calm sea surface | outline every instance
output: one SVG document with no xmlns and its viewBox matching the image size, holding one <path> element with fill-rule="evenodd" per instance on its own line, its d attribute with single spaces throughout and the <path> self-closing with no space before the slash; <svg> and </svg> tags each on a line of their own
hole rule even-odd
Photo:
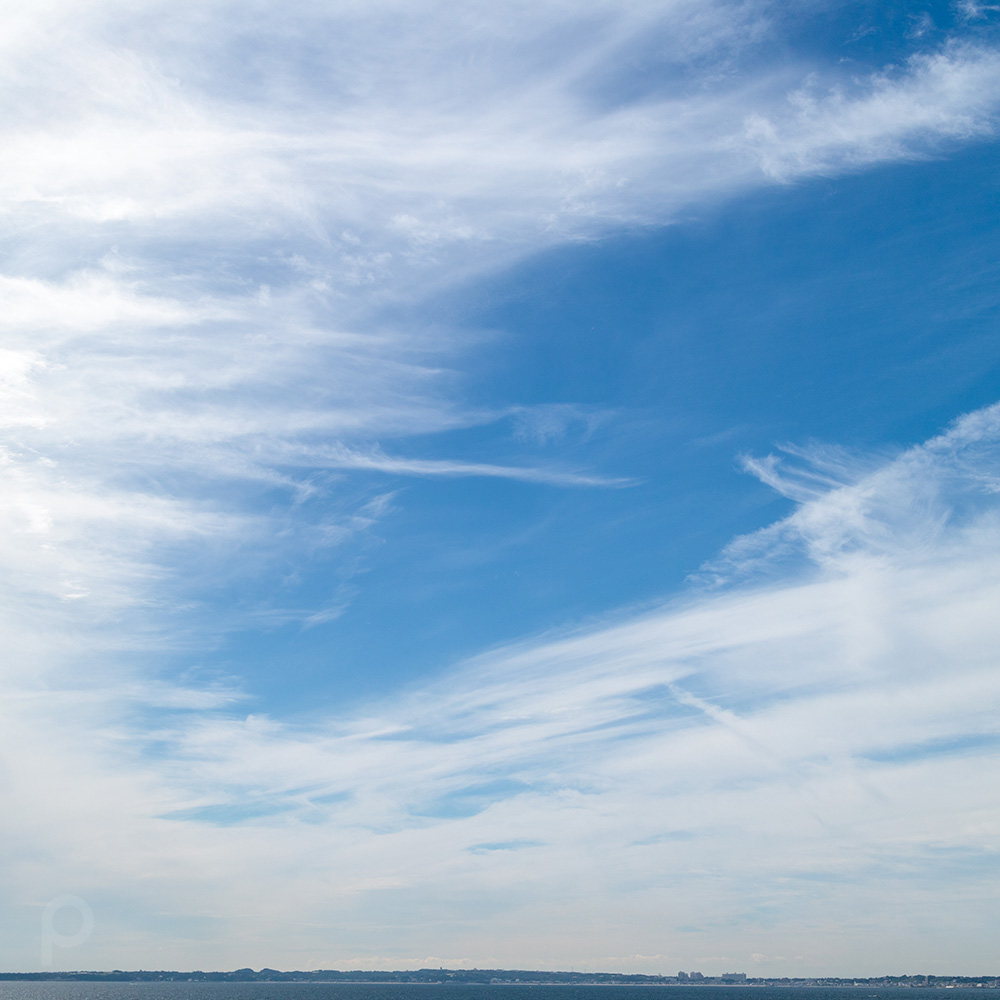
<svg viewBox="0 0 1000 1000">
<path fill-rule="evenodd" d="M 975 988 L 894 988 L 856 987 L 830 988 L 709 986 L 693 987 L 678 986 L 482 985 L 473 984 L 281 983 L 224 983 L 0 982 L 0 1000 L 521 1000 L 729 1000 L 913 1000 L 989 1000 L 999 993 Z"/>
</svg>

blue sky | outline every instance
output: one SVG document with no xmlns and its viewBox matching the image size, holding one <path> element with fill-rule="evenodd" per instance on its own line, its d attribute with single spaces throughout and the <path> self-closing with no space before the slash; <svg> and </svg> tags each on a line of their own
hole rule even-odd
<svg viewBox="0 0 1000 1000">
<path fill-rule="evenodd" d="M 978 973 L 992 960 L 997 886 L 998 511 L 997 186 L 1000 14 L 992 4 L 692 2 L 438 4 L 52 3 L 3 16 L 2 316 L 3 640 L 0 965 L 36 969 L 44 907 L 68 892 L 95 914 L 88 940 L 52 953 L 59 968 L 354 968 L 465 965 L 793 974 Z"/>
</svg>

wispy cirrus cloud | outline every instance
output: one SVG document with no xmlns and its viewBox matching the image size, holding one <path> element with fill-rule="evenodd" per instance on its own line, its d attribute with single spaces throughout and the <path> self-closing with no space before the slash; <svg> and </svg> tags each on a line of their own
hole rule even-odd
<svg viewBox="0 0 1000 1000">
<path fill-rule="evenodd" d="M 981 906 L 993 888 L 996 817 L 983 795 L 997 766 L 996 560 L 1000 544 L 996 508 L 1000 419 L 996 407 L 967 416 L 938 438 L 886 460 L 815 457 L 823 479 L 804 468 L 795 512 L 772 527 L 731 545 L 725 558 L 731 580 L 765 563 L 770 577 L 694 589 L 671 604 L 579 632 L 503 648 L 390 698 L 293 724 L 259 715 L 234 718 L 205 707 L 159 723 L 148 737 L 159 750 L 108 766 L 115 734 L 77 758 L 89 781 L 132 788 L 110 807 L 135 846 L 111 853 L 102 839 L 106 818 L 84 809 L 64 860 L 42 885 L 59 884 L 78 863 L 89 868 L 94 887 L 123 884 L 142 871 L 146 907 L 198 913 L 214 892 L 217 927 L 206 934 L 221 965 L 238 961 L 292 918 L 303 929 L 281 957 L 286 965 L 318 952 L 335 966 L 380 953 L 380 927 L 391 911 L 411 914 L 398 936 L 399 955 L 430 953 L 436 935 L 447 933 L 473 962 L 547 961 L 535 939 L 540 924 L 565 927 L 581 963 L 627 945 L 640 912 L 653 938 L 689 955 L 701 929 L 731 962 L 790 949 L 811 970 L 833 967 L 845 957 L 818 947 L 814 936 L 832 920 L 859 973 L 906 961 L 907 945 L 866 944 L 868 920 L 891 917 L 910 936 L 929 933 L 921 905 L 900 919 L 899 906 L 934 893 L 935 933 L 951 954 L 976 953 L 983 940 L 950 940 L 947 914 Z M 314 929 L 350 920 L 334 949 L 313 940 Z M 123 701 L 113 690 L 93 702 L 99 714 Z M 231 879 L 250 866 L 257 876 L 230 895 Z M 63 717 L 49 701 L 19 714 Z M 66 838 L 47 830 L 52 851 Z"/>
<path fill-rule="evenodd" d="M 947 857 L 953 897 L 972 907 L 994 821 L 976 805 L 976 780 L 952 762 L 975 756 L 988 776 L 991 618 L 996 540 L 988 494 L 996 413 L 975 414 L 939 440 L 870 471 L 811 452 L 819 471 L 795 475 L 764 459 L 750 466 L 801 504 L 793 518 L 731 546 L 711 572 L 724 583 L 767 567 L 770 586 L 722 589 L 594 631 L 502 650 L 402 696 L 305 723 L 224 714 L 250 696 L 238 679 L 163 678 L 154 655 L 274 616 L 306 622 L 338 612 L 350 588 L 320 608 L 227 608 L 209 617 L 207 593 L 370 532 L 384 514 L 385 476 L 484 476 L 576 487 L 622 486 L 599 469 L 413 454 L 416 439 L 519 414 L 528 435 L 557 435 L 568 411 L 476 406 L 462 387 L 463 360 L 483 336 L 426 319 L 426 303 L 538 251 L 631 225 L 663 225 L 691 206 L 769 184 L 909 157 L 994 134 L 999 104 L 997 52 L 981 42 L 954 43 L 865 72 L 812 62 L 767 69 L 740 57 L 781 32 L 769 4 L 396 4 L 137 4 L 49 2 L 0 14 L 4 237 L 0 519 L 6 559 L 0 589 L 5 647 L 3 869 L 12 907 L 38 905 L 72 884 L 132 915 L 93 940 L 92 964 L 120 964 L 113 941 L 131 943 L 137 964 L 247 965 L 281 925 L 304 928 L 268 961 L 297 966 L 304 951 L 336 962 L 367 954 L 394 906 L 415 915 L 398 947 L 433 953 L 419 927 L 449 925 L 470 954 L 537 963 L 533 920 L 570 928 L 581 954 L 631 953 L 621 908 L 642 912 L 653 937 L 721 918 L 735 957 L 747 951 L 746 913 L 762 906 L 775 931 L 793 936 L 795 879 L 827 879 L 822 901 L 851 927 L 851 906 L 879 906 L 856 882 L 912 874 L 928 892 Z M 619 76 L 629 59 L 651 67 L 638 91 Z M 475 922 L 485 899 L 494 910 L 489 936 Z M 799 952 L 825 917 L 809 910 Z M 167 936 L 181 944 L 170 962 L 154 946 Z M 330 925 L 352 926 L 330 954 Z M 754 951 L 776 953 L 762 931 Z"/>
<path fill-rule="evenodd" d="M 237 504 L 233 483 L 283 485 L 297 497 L 315 468 L 334 467 L 393 475 L 485 475 L 578 486 L 614 484 L 598 470 L 527 467 L 528 463 L 392 456 L 391 440 L 481 424 L 500 417 L 464 400 L 458 373 L 469 338 L 461 331 L 387 318 L 384 305 L 418 301 L 550 245 L 595 236 L 621 223 L 661 224 L 685 206 L 770 182 L 916 155 L 938 142 L 993 134 L 998 57 L 990 48 L 957 42 L 867 75 L 814 66 L 751 75 L 740 70 L 740 56 L 777 31 L 769 5 L 471 5 L 458 16 L 449 5 L 425 5 L 418 16 L 391 3 L 322 9 L 306 3 L 279 17 L 265 4 L 235 21 L 227 4 L 174 7 L 55 3 L 5 15 L 5 165 L 0 181 L 0 208 L 8 222 L 3 273 L 7 460 L 60 500 L 64 551 L 89 519 L 72 513 L 71 497 L 99 496 L 119 523 L 150 481 L 168 482 L 172 505 L 207 505 L 238 529 L 260 522 L 252 490 Z M 625 92 L 614 74 L 626 56 L 649 66 L 644 89 Z M 133 526 L 151 567 L 170 536 L 151 534 L 144 514 Z"/>
<path fill-rule="evenodd" d="M 1000 73 L 1000 60 L 994 51 L 953 44 L 933 53 L 912 56 L 905 65 L 860 80 L 856 79 L 825 86 L 816 79 L 789 94 L 787 107 L 773 118 L 752 112 L 745 121 L 746 144 L 757 151 L 762 169 L 777 180 L 849 170 L 886 160 L 915 157 L 933 151 L 935 142 L 992 136 L 996 128 L 995 110 L 990 97 Z"/>
</svg>

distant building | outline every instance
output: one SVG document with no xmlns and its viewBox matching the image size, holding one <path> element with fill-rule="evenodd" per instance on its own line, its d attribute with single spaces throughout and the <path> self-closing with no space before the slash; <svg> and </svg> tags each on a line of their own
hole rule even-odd
<svg viewBox="0 0 1000 1000">
<path fill-rule="evenodd" d="M 723 982 L 746 982 L 747 978 L 747 973 L 739 973 L 733 972 L 731 973 L 723 973 L 720 978 L 721 978 Z"/>
</svg>

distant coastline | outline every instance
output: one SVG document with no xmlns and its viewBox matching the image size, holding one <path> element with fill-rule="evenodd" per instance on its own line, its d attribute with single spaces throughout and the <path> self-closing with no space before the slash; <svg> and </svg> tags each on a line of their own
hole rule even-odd
<svg viewBox="0 0 1000 1000">
<path fill-rule="evenodd" d="M 0 981 L 128 982 L 133 983 L 183 982 L 340 983 L 524 985 L 633 985 L 702 987 L 711 986 L 815 987 L 978 988 L 1000 989 L 1000 976 L 949 976 L 915 975 L 869 977 L 792 977 L 786 978 L 750 977 L 743 973 L 731 973 L 713 977 L 695 973 L 681 973 L 675 976 L 592 972 L 563 972 L 487 969 L 423 969 L 408 971 L 351 971 L 325 970 L 284 972 L 267 968 L 257 971 L 247 968 L 227 972 L 179 971 L 88 971 L 0 972 Z"/>
</svg>

